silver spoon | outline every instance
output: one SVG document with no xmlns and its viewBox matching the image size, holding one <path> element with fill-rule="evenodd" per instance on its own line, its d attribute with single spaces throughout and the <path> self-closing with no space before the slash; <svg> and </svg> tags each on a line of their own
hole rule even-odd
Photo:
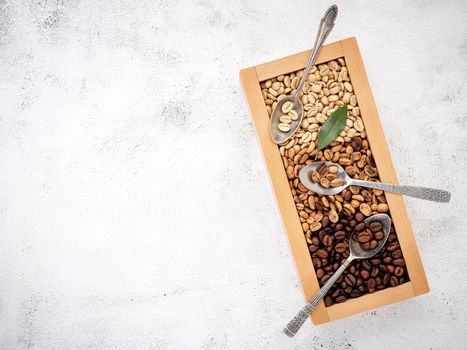
<svg viewBox="0 0 467 350">
<path fill-rule="evenodd" d="M 332 5 L 326 12 L 324 16 L 321 20 L 317 35 L 315 41 L 313 50 L 303 75 L 297 88 L 294 94 L 283 98 L 278 102 L 272 114 L 270 121 L 270 130 L 273 141 L 277 144 L 281 144 L 291 138 L 301 124 L 303 113 L 303 106 L 300 97 L 300 92 L 308 76 L 310 70 L 325 40 L 333 28 L 335 19 L 339 10 L 336 5 Z M 291 122 L 291 129 L 287 132 L 283 132 L 278 129 L 279 119 L 283 114 L 282 109 L 283 104 L 288 101 L 293 102 L 293 109 L 297 112 L 298 116 L 297 120 Z"/>
<path fill-rule="evenodd" d="M 339 166 L 335 177 L 346 180 L 344 184 L 338 187 L 331 188 L 333 187 L 326 188 L 317 183 L 312 182 L 309 177 L 310 174 L 317 169 L 323 162 L 316 162 L 312 164 L 305 166 L 300 170 L 299 175 L 301 181 L 310 191 L 323 195 L 334 195 L 339 193 L 349 186 L 359 186 L 382 190 L 388 192 L 396 193 L 436 202 L 450 202 L 450 192 L 438 189 L 424 187 L 382 183 L 376 182 L 359 180 L 351 178 L 339 164 L 328 162 L 324 162 L 328 166 Z"/>
<path fill-rule="evenodd" d="M 352 234 L 349 240 L 350 253 L 348 257 L 317 293 L 286 326 L 283 331 L 287 336 L 292 337 L 295 335 L 304 323 L 310 316 L 315 309 L 320 300 L 326 295 L 329 290 L 349 265 L 354 259 L 367 259 L 372 257 L 378 253 L 385 244 L 389 234 L 391 226 L 391 220 L 389 216 L 385 214 L 377 214 L 367 218 L 365 221 L 368 224 L 375 221 L 382 223 L 384 236 L 379 242 L 378 246 L 371 250 L 366 250 L 362 249 L 358 240 L 354 239 L 355 231 Z"/>
</svg>

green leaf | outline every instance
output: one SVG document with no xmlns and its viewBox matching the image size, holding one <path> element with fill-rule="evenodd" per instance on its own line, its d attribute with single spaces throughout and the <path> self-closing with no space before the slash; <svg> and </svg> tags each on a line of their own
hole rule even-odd
<svg viewBox="0 0 467 350">
<path fill-rule="evenodd" d="M 344 128 L 346 124 L 347 114 L 347 105 L 344 105 L 333 112 L 321 127 L 318 134 L 317 144 L 318 150 L 320 150 L 326 147 L 333 141 L 337 138 Z"/>
</svg>

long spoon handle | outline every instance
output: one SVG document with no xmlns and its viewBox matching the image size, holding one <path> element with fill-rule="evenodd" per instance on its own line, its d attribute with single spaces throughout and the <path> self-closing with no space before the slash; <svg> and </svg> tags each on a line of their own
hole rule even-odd
<svg viewBox="0 0 467 350">
<path fill-rule="evenodd" d="M 449 202 L 451 194 L 447 191 L 438 189 L 424 187 L 382 183 L 352 179 L 352 185 L 362 186 L 365 187 L 382 190 L 389 192 L 401 194 L 409 196 L 416 198 L 423 199 L 436 202 Z"/>
<path fill-rule="evenodd" d="M 308 76 L 310 70 L 325 40 L 331 31 L 334 25 L 335 20 L 338 12 L 338 9 L 336 5 L 332 5 L 326 12 L 322 19 L 321 19 L 319 28 L 316 36 L 314 45 L 313 49 L 302 78 L 297 89 L 295 93 L 299 95 L 302 88 Z"/>
<path fill-rule="evenodd" d="M 341 276 L 344 271 L 354 258 L 350 257 L 349 256 L 339 268 L 329 279 L 326 283 L 315 295 L 299 312 L 286 326 L 283 331 L 287 336 L 292 337 L 297 333 L 304 323 L 310 316 L 315 309 L 320 300 L 322 299 L 333 285 L 337 279 Z"/>
</svg>

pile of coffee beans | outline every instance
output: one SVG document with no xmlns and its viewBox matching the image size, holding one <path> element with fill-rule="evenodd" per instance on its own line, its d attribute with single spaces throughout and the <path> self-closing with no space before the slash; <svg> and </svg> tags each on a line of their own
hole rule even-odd
<svg viewBox="0 0 467 350">
<path fill-rule="evenodd" d="M 354 238 L 358 241 L 360 246 L 363 250 L 368 251 L 376 248 L 384 237 L 383 226 L 380 222 L 374 221 L 369 224 L 364 221 L 356 225 L 355 230 L 355 234 Z"/>
<path fill-rule="evenodd" d="M 324 299 L 326 307 L 337 303 L 341 303 L 350 298 L 356 298 L 362 295 L 402 284 L 409 280 L 401 250 L 393 227 L 392 226 L 387 241 L 379 253 L 370 259 L 354 260 L 335 283 Z M 341 265 L 349 255 L 349 238 L 355 228 L 361 224 L 365 225 L 364 220 L 365 216 L 360 212 L 348 215 L 342 212 L 337 222 L 333 223 L 326 214 L 322 219 L 322 227 L 316 234 L 311 237 L 311 243 L 309 249 L 320 286 L 324 285 L 327 281 Z"/>
<path fill-rule="evenodd" d="M 321 162 L 321 165 L 317 169 L 309 174 L 309 179 L 314 183 L 319 183 L 322 187 L 326 188 L 333 187 L 333 188 L 341 186 L 345 184 L 345 180 L 335 176 L 339 169 L 337 165 L 327 166 L 325 162 Z"/>
</svg>

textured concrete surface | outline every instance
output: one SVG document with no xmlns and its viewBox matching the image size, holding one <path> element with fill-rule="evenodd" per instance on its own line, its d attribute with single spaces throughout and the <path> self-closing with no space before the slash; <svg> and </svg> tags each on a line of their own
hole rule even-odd
<svg viewBox="0 0 467 350">
<path fill-rule="evenodd" d="M 238 71 L 242 68 L 310 48 L 318 20 L 329 3 L 300 0 L 286 7 L 284 1 L 156 1 L 0 0 L 0 349 L 290 349 L 465 349 L 467 314 L 467 245 L 466 241 L 467 101 L 467 3 L 463 1 L 341 1 L 338 20 L 329 42 L 354 35 L 358 38 L 400 182 L 451 189 L 453 196 L 450 205 L 405 199 L 432 291 L 427 295 L 315 328 L 308 323 L 295 339 L 287 339 L 280 330 L 303 303 L 297 278 L 250 118 L 239 86 Z M 295 27 L 304 29 L 293 36 Z"/>
</svg>

